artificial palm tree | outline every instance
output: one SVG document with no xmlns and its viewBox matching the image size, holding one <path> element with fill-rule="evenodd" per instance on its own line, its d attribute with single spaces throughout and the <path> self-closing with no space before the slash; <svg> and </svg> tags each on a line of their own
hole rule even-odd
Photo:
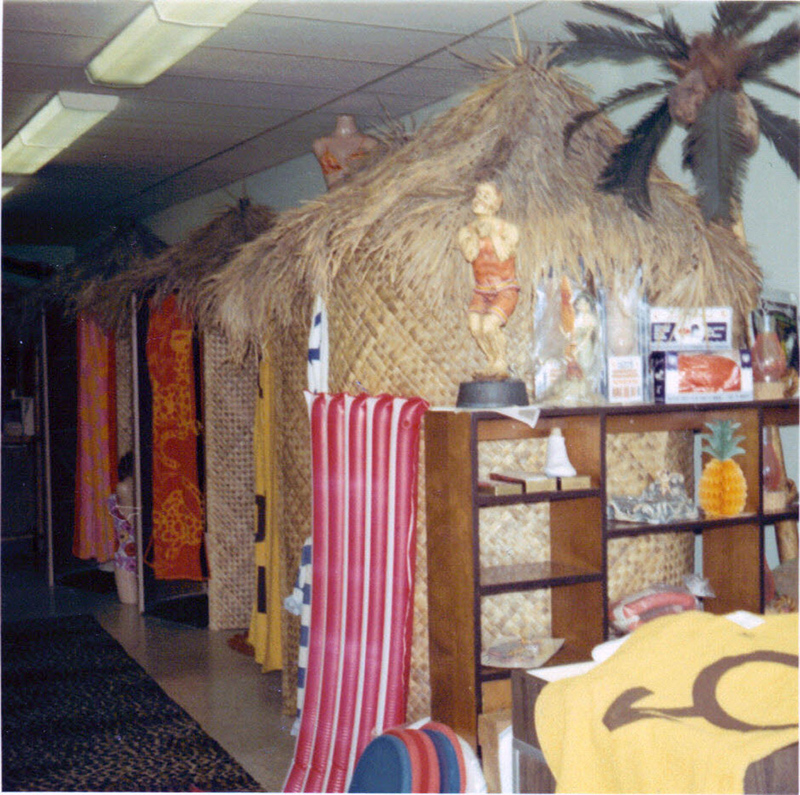
<svg viewBox="0 0 800 795">
<path fill-rule="evenodd" d="M 691 170 L 698 192 L 698 199 L 705 219 L 732 224 L 737 213 L 747 159 L 755 150 L 762 132 L 799 178 L 800 126 L 796 120 L 773 112 L 759 100 L 744 93 L 744 84 L 757 83 L 799 98 L 797 90 L 768 78 L 766 71 L 800 52 L 800 25 L 794 20 L 763 41 L 750 43 L 745 38 L 776 11 L 796 3 L 774 2 L 716 2 L 710 31 L 688 40 L 670 13 L 663 10 L 661 26 L 621 8 L 590 1 L 583 4 L 639 30 L 571 22 L 566 24 L 573 37 L 554 58 L 557 63 L 579 63 L 601 58 L 628 65 L 646 57 L 656 59 L 671 75 L 666 79 L 642 83 L 622 90 L 602 101 L 595 110 L 577 115 L 564 131 L 566 147 L 579 128 L 600 113 L 634 99 L 652 95 L 663 95 L 657 105 L 629 130 L 626 140 L 613 151 L 596 184 L 601 191 L 622 195 L 627 205 L 646 218 L 651 210 L 647 179 L 659 148 L 674 122 L 688 130 L 683 146 L 683 167 Z"/>
</svg>

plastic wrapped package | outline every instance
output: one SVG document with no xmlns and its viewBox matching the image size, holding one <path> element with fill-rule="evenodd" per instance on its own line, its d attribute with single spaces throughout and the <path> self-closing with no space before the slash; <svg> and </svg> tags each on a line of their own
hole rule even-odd
<svg viewBox="0 0 800 795">
<path fill-rule="evenodd" d="M 613 273 L 605 294 L 607 389 L 607 397 L 610 402 L 640 402 L 644 400 L 647 341 L 646 321 L 647 315 L 647 306 L 643 291 L 643 281 L 641 267 L 632 278 L 627 279 L 621 274 Z"/>
<path fill-rule="evenodd" d="M 535 395 L 538 403 L 580 404 L 589 405 L 603 402 L 604 368 L 604 325 L 602 300 L 589 275 L 580 286 L 566 275 L 558 276 L 552 272 L 537 285 L 534 320 L 533 354 Z"/>
</svg>

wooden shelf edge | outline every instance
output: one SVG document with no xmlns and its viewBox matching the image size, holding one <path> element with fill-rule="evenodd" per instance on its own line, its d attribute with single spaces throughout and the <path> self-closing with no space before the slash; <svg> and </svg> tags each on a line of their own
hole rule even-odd
<svg viewBox="0 0 800 795">
<path fill-rule="evenodd" d="M 699 533 L 705 530 L 720 527 L 730 527 L 738 525 L 749 525 L 760 522 L 766 516 L 761 516 L 757 513 L 748 513 L 730 517 L 723 517 L 712 519 L 697 519 L 665 524 L 645 524 L 610 521 L 607 527 L 607 538 L 618 538 L 649 534 L 690 532 Z"/>
<path fill-rule="evenodd" d="M 598 488 L 580 489 L 558 491 L 543 491 L 539 492 L 504 495 L 488 495 L 484 494 L 476 496 L 475 502 L 480 508 L 503 506 L 519 504 L 529 504 L 545 502 L 556 502 L 564 500 L 572 500 L 588 498 L 601 498 L 603 492 Z"/>
</svg>

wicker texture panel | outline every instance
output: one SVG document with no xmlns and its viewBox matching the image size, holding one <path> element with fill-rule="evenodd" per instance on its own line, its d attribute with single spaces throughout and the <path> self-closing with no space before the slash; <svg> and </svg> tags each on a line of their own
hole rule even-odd
<svg viewBox="0 0 800 795">
<path fill-rule="evenodd" d="M 550 589 L 540 589 L 535 591 L 503 594 L 486 597 L 481 600 L 481 646 L 483 651 L 498 642 L 501 638 L 518 637 L 528 638 L 536 636 L 551 636 Z"/>
<path fill-rule="evenodd" d="M 116 337 L 115 346 L 116 368 L 116 414 L 117 436 L 117 453 L 119 458 L 133 450 L 132 378 L 132 367 L 131 340 L 129 334 L 124 334 Z"/>
<path fill-rule="evenodd" d="M 684 575 L 694 570 L 694 535 L 690 533 L 661 533 L 641 536 L 631 539 L 621 538 L 611 540 L 608 545 L 608 566 L 609 570 L 608 597 L 610 602 L 643 589 L 653 584 L 662 582 L 674 585 L 680 585 Z"/>
<path fill-rule="evenodd" d="M 311 503 L 312 495 L 309 422 L 304 393 L 307 386 L 307 359 L 308 327 L 301 317 L 272 350 L 275 364 L 275 415 L 277 419 L 278 501 L 277 511 L 280 537 L 281 560 L 280 587 L 283 599 L 291 592 L 298 570 L 302 546 L 311 533 Z M 300 636 L 300 618 L 284 610 L 282 625 L 283 666 L 282 673 L 283 708 L 286 715 L 296 715 L 298 656 Z"/>
<path fill-rule="evenodd" d="M 384 270 L 376 269 L 374 281 L 365 282 L 340 271 L 328 303 L 330 342 L 330 393 L 340 392 L 421 396 L 435 406 L 454 406 L 459 384 L 484 364 L 467 329 L 464 308 L 454 303 L 452 310 L 431 315 L 413 295 L 403 295 Z M 281 532 L 287 570 L 286 586 L 291 589 L 303 542 L 310 532 L 310 459 L 307 416 L 302 394 L 306 381 L 307 324 L 297 321 L 286 338 L 281 338 L 279 353 L 278 415 L 287 425 L 281 435 Z M 407 720 L 413 721 L 430 714 L 427 620 L 427 533 L 424 506 L 424 458 L 421 458 L 412 651 Z M 485 643 L 517 629 L 524 634 L 550 634 L 550 592 L 543 590 L 534 594 L 497 596 L 484 601 Z M 505 517 L 495 520 L 498 526 L 482 525 L 482 550 L 500 560 L 519 545 L 546 559 L 549 538 L 548 509 L 539 505 L 530 517 L 508 519 L 525 527 L 521 534 L 509 535 Z M 496 468 L 541 468 L 546 452 L 546 440 L 525 440 L 519 443 L 482 444 L 480 470 L 483 475 Z M 654 548 L 637 538 L 632 551 L 628 546 L 608 570 L 623 583 L 629 580 L 627 560 L 639 546 L 660 574 L 692 568 L 686 549 L 663 540 Z M 646 472 L 658 470 L 658 462 L 671 461 L 676 455 L 666 440 L 660 447 L 610 451 L 609 460 L 624 471 L 635 473 L 633 489 L 646 482 Z M 531 322 L 522 302 L 508 324 L 509 360 L 533 393 L 528 354 Z M 299 636 L 298 620 L 286 613 L 284 624 L 284 706 L 287 714 L 294 714 L 296 695 L 296 665 Z M 464 280 L 472 279 L 465 264 Z"/>
<path fill-rule="evenodd" d="M 694 493 L 693 441 L 691 432 L 670 431 L 638 434 L 631 433 L 608 435 L 606 448 L 607 466 L 607 490 L 609 496 L 635 496 L 642 492 L 651 477 L 663 470 L 681 473 L 684 477 L 688 494 Z M 631 538 L 613 539 L 608 546 L 608 598 L 612 601 L 656 583 L 681 584 L 683 575 L 694 571 L 694 535 L 689 533 L 647 535 Z"/>
<path fill-rule="evenodd" d="M 412 296 L 404 297 L 386 281 L 386 274 L 377 273 L 377 283 L 362 283 L 355 289 L 337 289 L 329 302 L 331 351 L 330 364 L 330 390 L 356 392 L 363 389 L 372 394 L 388 393 L 403 396 L 421 395 L 433 405 L 454 405 L 460 380 L 469 379 L 470 373 L 480 365 L 474 344 L 468 334 L 464 314 L 459 312 L 445 313 L 435 316 L 424 313 Z M 414 600 L 414 632 L 412 643 L 407 719 L 413 721 L 430 714 L 430 696 L 428 650 L 426 529 L 424 507 L 424 458 L 420 458 L 419 476 L 420 492 L 418 500 L 417 549 Z M 337 284 L 348 285 L 348 280 L 340 274 Z"/>
<path fill-rule="evenodd" d="M 209 603 L 209 626 L 213 630 L 249 627 L 255 592 L 254 545 L 254 498 L 253 423 L 257 385 L 256 369 L 252 360 L 241 365 L 230 360 L 227 344 L 221 332 L 209 331 L 204 337 L 203 354 L 206 466 L 207 546 L 210 574 L 208 587 Z"/>
</svg>

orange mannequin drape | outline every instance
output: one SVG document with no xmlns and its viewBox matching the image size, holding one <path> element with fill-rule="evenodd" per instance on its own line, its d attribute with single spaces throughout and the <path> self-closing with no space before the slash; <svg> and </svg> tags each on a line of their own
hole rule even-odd
<svg viewBox="0 0 800 795">
<path fill-rule="evenodd" d="M 77 319 L 77 350 L 79 374 L 78 392 L 77 445 L 75 503 L 75 527 L 73 539 L 73 554 L 80 559 L 96 559 L 102 563 L 113 558 L 115 550 L 115 537 L 113 521 L 107 509 L 107 500 L 116 487 L 117 452 L 116 445 L 116 380 L 115 347 L 113 335 L 107 333 L 88 315 L 81 313 Z"/>
<path fill-rule="evenodd" d="M 157 579 L 204 579 L 201 562 L 201 551 L 204 527 L 202 499 L 198 479 L 197 428 L 192 344 L 193 324 L 180 310 L 174 296 L 170 296 L 158 306 L 151 305 L 146 352 L 152 390 L 152 459 L 153 527 L 151 543 L 153 569 Z"/>
</svg>

